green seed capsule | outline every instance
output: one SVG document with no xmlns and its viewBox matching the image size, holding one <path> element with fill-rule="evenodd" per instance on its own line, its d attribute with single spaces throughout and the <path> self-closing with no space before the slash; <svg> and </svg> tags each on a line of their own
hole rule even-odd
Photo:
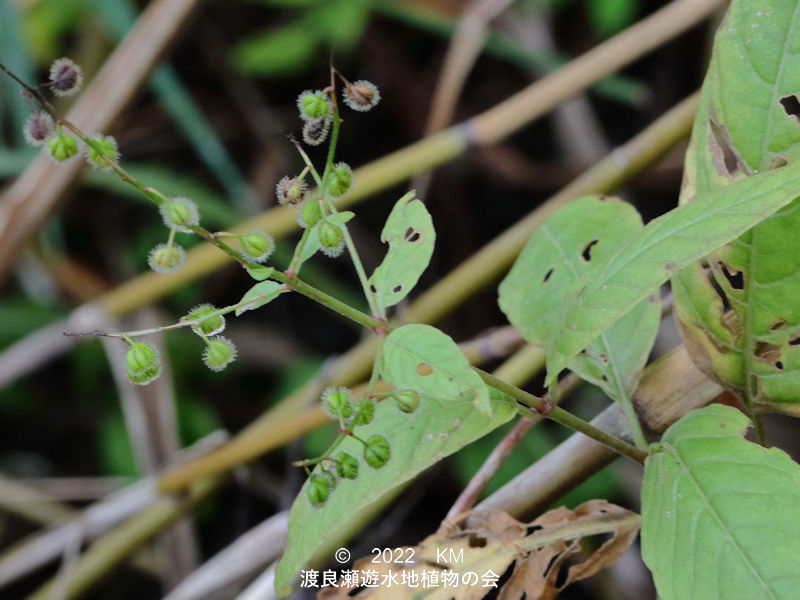
<svg viewBox="0 0 800 600">
<path fill-rule="evenodd" d="M 337 472 L 340 477 L 348 479 L 355 479 L 358 475 L 358 469 L 359 467 L 357 459 L 351 455 L 344 452 L 339 452 L 335 459 Z"/>
<path fill-rule="evenodd" d="M 146 342 L 134 342 L 128 350 L 126 354 L 126 366 L 129 371 L 140 372 L 148 369 L 158 363 L 158 353 L 154 346 Z"/>
<path fill-rule="evenodd" d="M 420 403 L 420 397 L 419 393 L 411 389 L 404 389 L 402 390 L 395 390 L 391 395 L 400 410 L 405 413 L 413 413 L 418 407 Z"/>
<path fill-rule="evenodd" d="M 322 217 L 322 210 L 319 203 L 316 199 L 310 199 L 303 203 L 298 214 L 298 223 L 304 228 L 310 228 L 315 226 L 319 222 Z"/>
<path fill-rule="evenodd" d="M 160 362 L 159 355 L 155 347 L 146 342 L 134 342 L 127 351 L 126 356 L 126 368 L 129 379 L 134 383 L 140 385 L 144 385 L 152 381 L 158 377 L 160 369 Z"/>
<path fill-rule="evenodd" d="M 329 185 L 328 190 L 331 196 L 338 197 L 344 195 L 350 188 L 352 184 L 352 169 L 345 163 L 337 163 L 333 168 Z"/>
<path fill-rule="evenodd" d="M 148 257 L 148 265 L 155 271 L 164 274 L 172 273 L 181 267 L 185 260 L 185 252 L 183 248 L 176 244 L 160 244 L 151 250 Z"/>
<path fill-rule="evenodd" d="M 221 371 L 227 367 L 236 357 L 237 353 L 235 345 L 228 339 L 222 336 L 217 336 L 206 340 L 207 345 L 203 355 L 203 360 L 207 367 L 213 371 Z"/>
<path fill-rule="evenodd" d="M 86 152 L 86 158 L 89 165 L 102 170 L 110 170 L 112 163 L 118 161 L 119 157 L 118 147 L 115 139 L 110 136 L 97 135 L 91 138 L 92 145 L 89 145 Z"/>
<path fill-rule="evenodd" d="M 263 262 L 267 260 L 274 250 L 275 246 L 275 242 L 271 236 L 264 232 L 255 232 L 248 234 L 239 237 L 240 247 L 244 255 L 250 260 L 256 262 Z"/>
<path fill-rule="evenodd" d="M 375 404 L 372 399 L 365 397 L 358 404 L 356 413 L 352 423 L 355 426 L 367 425 L 372 422 L 375 414 Z"/>
<path fill-rule="evenodd" d="M 325 220 L 319 224 L 319 239 L 323 252 L 330 257 L 335 257 L 340 255 L 344 246 L 344 234 L 339 226 L 329 221 Z"/>
<path fill-rule="evenodd" d="M 377 469 L 382 467 L 387 464 L 391 455 L 389 441 L 383 436 L 377 434 L 369 437 L 364 447 L 364 458 L 368 465 Z"/>
<path fill-rule="evenodd" d="M 326 411 L 332 418 L 337 419 L 340 417 L 346 419 L 350 417 L 352 413 L 352 406 L 350 402 L 350 393 L 347 388 L 342 387 L 338 388 L 328 388 L 323 393 L 323 397 L 324 407 Z"/>
<path fill-rule="evenodd" d="M 67 160 L 77 155 L 79 149 L 77 140 L 72 136 L 64 134 L 60 134 L 52 138 L 48 144 L 48 149 L 51 157 L 60 162 Z"/>
<path fill-rule="evenodd" d="M 325 92 L 320 90 L 314 91 L 307 90 L 300 94 L 297 102 L 301 118 L 306 121 L 320 119 L 329 115 L 332 111 L 332 107 L 328 96 Z"/>
<path fill-rule="evenodd" d="M 199 225 L 199 212 L 197 206 L 192 200 L 182 197 L 172 198 L 162 203 L 159 207 L 165 226 L 178 232 L 189 233 L 193 233 L 191 227 Z"/>
<path fill-rule="evenodd" d="M 204 336 L 211 336 L 216 335 L 224 331 L 226 324 L 224 315 L 216 315 L 210 318 L 203 318 L 217 311 L 217 308 L 210 304 L 201 304 L 190 311 L 184 318 L 184 320 L 191 321 L 203 319 L 198 325 L 192 325 L 191 328 L 196 334 Z"/>
<path fill-rule="evenodd" d="M 313 475 L 309 481 L 307 491 L 308 497 L 313 506 L 318 506 L 324 503 L 330 495 L 330 482 L 325 476 Z"/>
</svg>

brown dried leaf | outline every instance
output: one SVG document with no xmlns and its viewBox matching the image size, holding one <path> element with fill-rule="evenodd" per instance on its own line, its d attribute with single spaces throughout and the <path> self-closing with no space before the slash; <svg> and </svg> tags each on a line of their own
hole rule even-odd
<svg viewBox="0 0 800 600">
<path fill-rule="evenodd" d="M 369 597 L 373 600 L 384 600 L 424 598 L 428 600 L 479 600 L 495 587 L 491 584 L 514 564 L 514 571 L 500 593 L 500 600 L 513 600 L 525 593 L 528 599 L 551 600 L 568 584 L 588 577 L 615 562 L 633 542 L 639 530 L 640 518 L 635 513 L 601 500 L 585 502 L 573 511 L 562 507 L 549 511 L 531 523 L 521 523 L 502 511 L 487 513 L 470 512 L 442 523 L 438 531 L 413 548 L 395 549 L 391 557 L 401 560 L 387 563 L 373 562 L 375 556 L 360 558 L 352 568 L 363 576 L 368 571 L 379 585 L 375 587 L 364 587 L 353 594 L 358 585 L 345 586 L 341 580 L 339 587 L 322 589 L 317 598 L 332 600 Z M 556 583 L 564 565 L 571 556 L 582 551 L 580 539 L 599 534 L 612 534 L 611 538 L 584 561 L 569 568 L 564 584 L 557 588 Z M 446 577 L 450 585 L 443 584 Z"/>
</svg>

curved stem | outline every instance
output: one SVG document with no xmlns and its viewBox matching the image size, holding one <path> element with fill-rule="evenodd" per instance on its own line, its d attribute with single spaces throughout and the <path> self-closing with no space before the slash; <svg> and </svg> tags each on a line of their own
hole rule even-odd
<svg viewBox="0 0 800 600">
<path fill-rule="evenodd" d="M 643 463 L 648 454 L 615 436 L 609 434 L 595 427 L 586 421 L 559 407 L 551 404 L 545 400 L 509 384 L 493 375 L 473 366 L 473 370 L 477 372 L 487 384 L 508 395 L 527 407 L 533 409 L 536 413 L 583 434 L 611 448 L 617 452 L 641 464 Z M 522 414 L 527 416 L 530 412 L 522 408 Z"/>
</svg>

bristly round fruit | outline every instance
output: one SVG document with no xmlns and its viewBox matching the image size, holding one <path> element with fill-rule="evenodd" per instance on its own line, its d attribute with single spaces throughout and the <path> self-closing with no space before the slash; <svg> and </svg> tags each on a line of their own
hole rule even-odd
<svg viewBox="0 0 800 600">
<path fill-rule="evenodd" d="M 330 495 L 330 482 L 328 478 L 320 475 L 312 475 L 308 483 L 307 491 L 308 497 L 312 505 L 318 506 L 324 503 Z"/>
<path fill-rule="evenodd" d="M 400 389 L 392 392 L 391 396 L 395 401 L 399 410 L 405 413 L 412 413 L 419 407 L 420 401 L 420 396 L 418 392 L 412 389 Z"/>
<path fill-rule="evenodd" d="M 50 87 L 57 96 L 69 96 L 78 92 L 83 84 L 83 77 L 81 68 L 71 60 L 67 58 L 60 58 L 52 63 L 49 74 Z"/>
<path fill-rule="evenodd" d="M 324 118 L 328 116 L 332 113 L 332 108 L 330 99 L 327 93 L 321 90 L 312 91 L 307 89 L 298 96 L 297 103 L 301 118 L 305 121 L 310 121 Z"/>
<path fill-rule="evenodd" d="M 300 181 L 295 177 L 285 176 L 276 184 L 276 195 L 280 205 L 295 205 L 300 204 L 304 200 L 308 190 L 308 187 L 305 181 Z"/>
<path fill-rule="evenodd" d="M 119 153 L 116 140 L 113 137 L 99 134 L 92 137 L 90 140 L 92 144 L 86 146 L 86 157 L 88 165 L 101 170 L 110 171 L 112 168 L 111 163 L 119 161 Z"/>
<path fill-rule="evenodd" d="M 303 228 L 310 228 L 316 225 L 323 216 L 320 204 L 315 198 L 310 198 L 303 203 L 298 211 L 297 220 L 298 224 Z"/>
<path fill-rule="evenodd" d="M 374 401 L 368 397 L 364 397 L 357 404 L 357 409 L 352 421 L 352 426 L 357 426 L 368 425 L 373 421 L 376 409 Z"/>
<path fill-rule="evenodd" d="M 359 80 L 351 84 L 347 84 L 343 92 L 343 97 L 345 104 L 354 110 L 361 112 L 365 112 L 370 110 L 377 105 L 381 98 L 379 91 L 375 85 L 368 81 L 364 80 Z"/>
<path fill-rule="evenodd" d="M 359 467 L 358 460 L 350 454 L 343 452 L 339 452 L 336 456 L 335 460 L 337 473 L 341 478 L 352 479 L 356 479 L 358 475 L 358 469 Z"/>
<path fill-rule="evenodd" d="M 158 207 L 165 226 L 178 232 L 187 233 L 193 233 L 191 227 L 199 225 L 199 212 L 196 204 L 190 199 L 183 197 L 176 197 L 164 202 Z"/>
<path fill-rule="evenodd" d="M 263 263 L 270 257 L 275 248 L 275 243 L 273 237 L 263 231 L 259 231 L 243 235 L 239 237 L 240 249 L 247 259 L 254 262 Z"/>
<path fill-rule="evenodd" d="M 210 304 L 204 303 L 193 308 L 183 319 L 186 321 L 200 321 L 200 323 L 190 327 L 197 335 L 206 336 L 213 336 L 222 333 L 226 326 L 226 321 L 224 315 L 218 315 L 208 318 L 203 318 L 217 312 L 217 308 Z"/>
<path fill-rule="evenodd" d="M 153 271 L 164 274 L 169 274 L 179 269 L 185 261 L 185 251 L 180 245 L 174 244 L 166 244 L 162 243 L 153 248 L 148 255 L 148 264 Z"/>
<path fill-rule="evenodd" d="M 27 143 L 35 147 L 43 146 L 48 139 L 53 135 L 55 127 L 54 121 L 50 114 L 44 111 L 36 111 L 31 114 L 26 121 L 23 130 L 24 137 Z"/>
<path fill-rule="evenodd" d="M 138 385 L 145 385 L 157 378 L 160 370 L 160 358 L 157 349 L 152 345 L 146 342 L 133 342 L 128 350 L 126 354 L 126 370 L 130 381 Z"/>
<path fill-rule="evenodd" d="M 344 235 L 339 225 L 324 219 L 319 225 L 319 230 L 318 235 L 322 251 L 328 256 L 332 258 L 338 257 L 342 252 L 345 244 L 344 239 Z"/>
<path fill-rule="evenodd" d="M 62 162 L 70 159 L 78 155 L 79 151 L 79 147 L 77 139 L 70 135 L 64 134 L 60 134 L 51 138 L 47 145 L 50 156 L 57 162 Z"/>
<path fill-rule="evenodd" d="M 311 121 L 306 121 L 302 130 L 302 136 L 304 141 L 311 146 L 317 146 L 321 144 L 327 139 L 332 123 L 332 118 L 331 116 Z"/>
<path fill-rule="evenodd" d="M 235 360 L 237 353 L 235 345 L 227 338 L 222 336 L 218 336 L 206 340 L 207 345 L 202 357 L 204 362 L 209 369 L 218 372 L 224 370 L 229 364 Z"/>
<path fill-rule="evenodd" d="M 345 194 L 351 187 L 353 179 L 352 170 L 350 166 L 343 162 L 339 162 L 334 165 L 331 174 L 331 178 L 328 187 L 328 191 L 332 197 L 339 197 Z"/>
<path fill-rule="evenodd" d="M 376 434 L 369 437 L 365 443 L 364 448 L 364 460 L 370 466 L 377 469 L 386 465 L 390 458 L 391 454 L 389 442 L 384 436 Z"/>
<path fill-rule="evenodd" d="M 342 418 L 346 419 L 351 416 L 353 408 L 350 401 L 350 391 L 344 387 L 335 388 L 331 387 L 324 390 L 322 396 L 323 404 L 323 408 L 328 415 L 334 419 Z"/>
</svg>

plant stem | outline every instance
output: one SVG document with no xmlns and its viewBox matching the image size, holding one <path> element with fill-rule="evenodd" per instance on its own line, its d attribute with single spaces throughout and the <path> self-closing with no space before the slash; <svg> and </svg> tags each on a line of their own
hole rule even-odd
<svg viewBox="0 0 800 600">
<path fill-rule="evenodd" d="M 378 336 L 378 346 L 376 350 L 372 371 L 370 377 L 365 394 L 365 395 L 369 395 L 373 393 L 380 377 L 380 370 L 382 358 L 384 336 Z"/>
<path fill-rule="evenodd" d="M 293 466 L 300 467 L 305 467 L 315 465 L 330 456 L 335 449 L 349 436 L 340 434 L 337 438 L 325 452 L 319 456 L 311 459 L 305 459 L 292 462 Z"/>
<path fill-rule="evenodd" d="M 321 192 L 327 200 L 332 215 L 338 212 L 328 193 L 328 184 L 334 168 L 335 150 L 337 145 L 341 120 L 336 95 L 334 70 L 331 66 L 330 79 L 331 90 L 330 94 L 333 112 L 333 124 L 328 154 L 322 179 Z M 366 274 L 356 247 L 346 224 L 339 226 L 343 232 L 346 245 L 371 313 L 374 317 L 386 319 L 385 310 L 378 306 L 375 296 L 371 291 Z"/>
<path fill-rule="evenodd" d="M 298 275 L 302 265 L 300 262 L 301 256 L 310 235 L 311 228 L 308 227 L 304 229 L 300 239 L 297 244 L 288 268 L 287 271 L 296 275 Z M 314 198 L 307 201 L 316 201 Z"/>
<path fill-rule="evenodd" d="M 378 331 L 385 327 L 385 323 L 370 316 L 333 297 L 310 285 L 296 277 L 290 277 L 283 273 L 276 271 L 271 277 L 281 282 L 286 284 L 292 289 L 311 299 L 316 301 L 341 315 L 354 321 L 373 331 Z"/>
<path fill-rule="evenodd" d="M 368 279 L 355 245 L 348 228 L 345 223 L 340 227 L 343 232 L 346 245 L 367 302 L 371 313 L 376 318 L 386 320 L 385 310 L 378 306 L 375 296 L 370 289 Z M 336 211 L 331 202 L 332 211 Z"/>
<path fill-rule="evenodd" d="M 510 396 L 522 404 L 533 409 L 539 414 L 571 429 L 581 433 L 611 448 L 617 452 L 641 464 L 647 456 L 647 452 L 639 449 L 624 441 L 597 428 L 580 418 L 557 406 L 553 406 L 547 401 L 509 384 L 493 375 L 473 366 L 473 368 L 487 384 Z"/>
</svg>

